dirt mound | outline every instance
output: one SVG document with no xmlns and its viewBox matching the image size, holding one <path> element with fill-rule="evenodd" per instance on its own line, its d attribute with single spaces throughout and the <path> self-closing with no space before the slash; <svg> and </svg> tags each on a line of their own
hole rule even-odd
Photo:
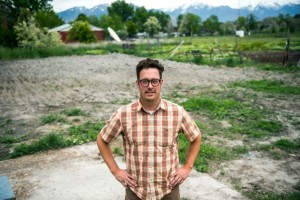
<svg viewBox="0 0 300 200">
<path fill-rule="evenodd" d="M 66 108 L 79 107 L 91 114 L 87 117 L 91 120 L 107 120 L 111 113 L 122 104 L 135 100 L 138 96 L 138 91 L 135 87 L 136 76 L 135 71 L 135 66 L 143 58 L 119 54 L 111 54 L 98 56 L 81 56 L 53 57 L 41 59 L 33 59 L 10 61 L 0 61 L 0 112 L 2 117 L 12 119 L 6 127 L 13 130 L 16 137 L 21 137 L 25 135 L 28 140 L 38 138 L 58 128 L 54 126 L 41 124 L 40 119 L 44 115 L 58 112 Z M 61 197 L 71 192 L 63 189 L 64 185 L 70 185 L 74 188 L 78 188 L 92 177 L 82 175 L 83 171 L 76 171 L 79 165 L 83 166 L 85 161 L 84 156 L 90 157 L 90 161 L 94 159 L 94 163 L 89 163 L 85 170 L 100 170 L 104 169 L 96 169 L 99 163 L 98 156 L 81 153 L 75 163 L 72 159 L 77 156 L 79 151 L 78 147 L 72 150 L 51 151 L 47 153 L 1 162 L 0 175 L 8 175 L 13 182 L 14 188 L 18 199 L 34 199 L 32 191 L 37 189 L 42 197 L 43 188 L 48 189 L 53 183 L 49 177 L 58 178 L 63 177 L 64 173 L 58 169 L 70 170 L 76 178 L 61 180 L 61 184 L 56 187 L 50 187 L 50 190 L 59 190 Z M 163 95 L 168 95 L 176 91 L 192 94 L 221 87 L 233 81 L 241 80 L 266 79 L 288 80 L 290 75 L 258 71 L 252 68 L 232 68 L 222 67 L 216 68 L 186 63 L 180 63 L 167 60 L 161 60 L 165 67 L 164 77 Z M 259 153 L 253 153 L 253 155 L 237 160 L 223 163 L 216 172 L 211 174 L 229 187 L 233 187 L 232 180 L 237 179 L 241 187 L 252 187 L 258 183 L 263 182 L 265 187 L 288 188 L 299 181 L 300 171 L 299 161 L 296 156 L 277 161 L 270 159 Z M 262 101 L 265 105 L 274 106 L 279 110 L 292 111 L 300 106 L 298 102 L 292 100 L 283 104 L 279 99 L 276 103 Z M 97 179 L 90 186 L 94 191 L 101 190 Z M 293 135 L 299 138 L 299 131 L 293 129 Z M 84 197 L 76 197 L 68 196 L 72 199 L 84 199 Z M 226 171 L 225 175 L 220 176 L 221 170 Z M 117 187 L 114 181 L 110 187 Z M 50 180 L 48 185 L 42 180 Z M 290 84 L 299 85 L 298 81 Z M 84 194 L 88 197 L 94 198 L 88 194 Z M 0 149 L 5 150 L 3 144 Z M 43 197 L 51 199 L 48 195 Z M 85 177 L 84 181 L 81 177 Z"/>
</svg>

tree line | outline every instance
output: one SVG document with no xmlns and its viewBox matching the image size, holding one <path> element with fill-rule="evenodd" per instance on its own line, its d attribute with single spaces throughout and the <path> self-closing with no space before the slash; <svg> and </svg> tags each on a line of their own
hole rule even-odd
<svg viewBox="0 0 300 200">
<path fill-rule="evenodd" d="M 269 17 L 260 21 L 253 13 L 246 16 L 240 16 L 236 21 L 228 22 L 220 22 L 216 15 L 212 15 L 204 21 L 197 15 L 192 13 L 180 14 L 176 20 L 176 24 L 172 24 L 171 16 L 162 11 L 152 10 L 148 10 L 144 7 L 135 7 L 131 4 L 126 3 L 125 0 L 117 0 L 107 7 L 108 14 L 100 16 L 87 16 L 80 14 L 73 23 L 76 25 L 71 34 L 71 39 L 75 39 L 81 41 L 92 42 L 96 39 L 90 33 L 87 23 L 104 29 L 104 35 L 108 37 L 107 27 L 113 28 L 122 39 L 136 37 L 139 32 L 146 32 L 150 37 L 154 37 L 160 32 L 166 33 L 170 36 L 174 31 L 186 36 L 200 35 L 234 35 L 236 30 L 243 30 L 247 33 L 271 33 L 284 32 L 288 30 L 291 32 L 297 32 L 300 28 L 300 14 L 293 16 L 282 14 L 276 17 Z M 42 32 L 43 36 L 48 34 L 45 28 L 49 29 L 64 24 L 64 21 L 53 11 L 53 7 L 48 3 L 52 0 L 0 0 L 0 46 L 14 47 L 20 45 L 20 35 L 24 29 L 30 31 L 29 25 L 34 25 L 36 32 Z M 44 31 L 39 31 L 40 28 Z"/>
</svg>

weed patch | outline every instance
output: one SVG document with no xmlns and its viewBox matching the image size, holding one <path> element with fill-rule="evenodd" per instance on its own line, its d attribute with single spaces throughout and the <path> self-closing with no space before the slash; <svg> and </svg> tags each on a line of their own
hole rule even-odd
<svg viewBox="0 0 300 200">
<path fill-rule="evenodd" d="M 113 151 L 113 153 L 119 155 L 119 156 L 123 156 L 124 154 L 122 152 L 121 148 L 117 147 L 115 147 Z"/>
<path fill-rule="evenodd" d="M 19 142 L 19 140 L 13 137 L 1 137 L 0 135 L 0 143 L 5 144 L 10 144 Z"/>
<path fill-rule="evenodd" d="M 89 114 L 85 112 L 78 108 L 73 108 L 69 109 L 66 109 L 61 112 L 67 116 L 85 116 Z"/>
<path fill-rule="evenodd" d="M 104 126 L 103 123 L 99 122 L 97 123 L 93 123 L 89 121 L 81 125 L 74 125 L 69 128 L 68 131 L 71 136 L 72 144 L 81 144 L 92 141 L 95 141 L 100 131 L 103 127 Z"/>
<path fill-rule="evenodd" d="M 292 152 L 290 151 L 300 150 L 300 138 L 296 141 L 295 142 L 288 139 L 281 139 L 275 142 L 274 145 L 274 146 L 279 148 L 285 151 Z"/>
<path fill-rule="evenodd" d="M 264 109 L 258 107 L 250 103 L 244 102 L 240 102 L 233 96 L 227 97 L 223 94 L 212 93 L 211 96 L 201 95 L 198 97 L 189 98 L 189 99 L 181 104 L 187 111 L 195 112 L 200 115 L 204 115 L 208 117 L 213 121 L 224 120 L 228 121 L 232 126 L 225 130 L 220 130 L 220 127 L 214 127 L 214 130 L 207 130 L 215 133 L 220 132 L 228 134 L 241 134 L 246 135 L 250 137 L 259 138 L 269 135 L 273 135 L 278 133 L 283 130 L 282 124 L 277 120 L 272 118 L 272 113 Z"/>
<path fill-rule="evenodd" d="M 64 123 L 68 121 L 64 118 L 64 116 L 57 114 L 50 114 L 52 115 L 43 116 L 41 120 L 42 124 L 50 124 L 55 122 L 59 122 Z"/>
<path fill-rule="evenodd" d="M 252 200 L 258 200 L 256 199 L 263 200 L 298 200 L 300 195 L 300 192 L 295 192 L 279 193 L 271 191 L 266 191 L 257 190 L 253 191 L 246 191 L 242 193 L 248 198 Z"/>
<path fill-rule="evenodd" d="M 203 172 L 207 172 L 209 171 L 209 167 L 212 162 L 217 162 L 225 160 L 228 160 L 230 157 L 229 151 L 226 149 L 221 148 L 216 146 L 203 143 L 202 142 L 200 152 L 197 157 L 194 165 L 196 170 L 199 171 Z M 180 162 L 184 163 L 187 155 L 189 144 L 189 143 L 186 139 L 183 134 L 179 134 L 179 158 Z"/>
<path fill-rule="evenodd" d="M 251 81 L 241 82 L 237 82 L 230 84 L 235 87 L 240 87 L 247 88 L 260 92 L 270 93 L 275 94 L 294 95 L 300 95 L 300 87 L 295 86 L 291 86 L 285 85 L 283 81 L 279 81 L 277 80 L 273 81 L 267 80 L 249 80 Z"/>
<path fill-rule="evenodd" d="M 6 116 L 4 117 L 0 117 L 0 128 L 4 127 L 12 123 L 12 119 Z"/>
<path fill-rule="evenodd" d="M 10 158 L 14 158 L 26 155 L 31 154 L 42 151 L 44 151 L 52 149 L 57 149 L 66 147 L 70 145 L 69 143 L 64 136 L 64 134 L 62 133 L 50 133 L 50 134 L 32 143 L 28 144 L 23 143 L 18 145 L 14 148 L 14 151 L 10 154 Z"/>
</svg>

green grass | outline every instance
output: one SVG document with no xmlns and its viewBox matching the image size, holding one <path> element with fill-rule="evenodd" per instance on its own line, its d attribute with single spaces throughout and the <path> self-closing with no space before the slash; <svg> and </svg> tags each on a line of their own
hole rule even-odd
<svg viewBox="0 0 300 200">
<path fill-rule="evenodd" d="M 257 69 L 267 71 L 273 71 L 285 73 L 292 73 L 299 72 L 300 70 L 300 68 L 296 66 L 292 65 L 293 66 L 284 66 L 281 64 L 277 64 L 265 63 L 263 64 L 257 64 L 255 65 Z"/>
<path fill-rule="evenodd" d="M 2 128 L 12 123 L 12 119 L 10 117 L 6 116 L 2 117 L 0 117 L 0 128 Z"/>
<path fill-rule="evenodd" d="M 251 81 L 241 82 L 236 82 L 231 84 L 231 86 L 236 87 L 240 87 L 247 88 L 260 92 L 275 94 L 294 95 L 300 95 L 300 87 L 296 86 L 292 86 L 286 85 L 283 81 L 275 80 L 249 80 Z"/>
<path fill-rule="evenodd" d="M 67 116 L 85 116 L 89 114 L 85 112 L 78 108 L 73 108 L 69 109 L 66 109 L 61 112 Z"/>
<path fill-rule="evenodd" d="M 46 151 L 52 149 L 57 149 L 67 147 L 73 145 L 81 144 L 92 141 L 95 141 L 98 134 L 103 127 L 103 123 L 99 122 L 95 123 L 89 121 L 83 124 L 75 126 L 75 125 L 71 126 L 68 130 L 67 134 L 63 132 L 57 132 L 51 133 L 44 137 L 43 137 L 36 141 L 26 144 L 27 143 L 22 143 L 15 146 L 13 152 L 9 156 L 9 158 L 14 158 L 30 154 L 33 154 L 37 152 Z M 0 137 L 0 142 L 7 144 L 14 143 L 20 141 L 18 139 L 8 138 L 4 138 Z"/>
<path fill-rule="evenodd" d="M 19 142 L 19 140 L 13 137 L 1 137 L 0 135 L 0 143 L 5 144 L 10 144 Z"/>
<path fill-rule="evenodd" d="M 136 42 L 133 49 L 123 49 L 122 45 L 109 43 L 105 42 L 92 44 L 63 45 L 58 47 L 52 47 L 40 49 L 30 50 L 18 48 L 12 49 L 4 48 L 0 48 L 0 60 L 18 59 L 27 58 L 40 58 L 52 56 L 81 55 L 100 55 L 117 52 L 143 57 L 159 58 L 164 59 L 169 59 L 180 62 L 192 62 L 198 64 L 216 66 L 226 65 L 230 67 L 245 66 L 253 66 L 255 63 L 251 60 L 244 58 L 242 63 L 237 53 L 236 38 L 233 36 L 207 36 L 203 37 L 194 37 L 191 44 L 189 37 L 185 37 L 162 39 L 159 44 L 155 40 L 151 40 L 150 46 L 147 39 L 142 42 Z M 285 35 L 270 35 L 263 34 L 261 35 L 255 35 L 237 39 L 241 51 L 261 51 L 284 50 L 286 38 Z M 292 50 L 300 50 L 300 40 L 296 33 L 291 35 L 290 45 Z M 185 41 L 173 58 L 169 58 L 172 51 L 183 40 Z M 193 50 L 198 50 L 201 52 L 201 56 L 194 57 L 190 52 Z"/>
<path fill-rule="evenodd" d="M 122 152 L 121 148 L 117 147 L 116 146 L 113 150 L 113 153 L 119 155 L 119 156 L 123 156 L 124 154 Z"/>
<path fill-rule="evenodd" d="M 25 59 L 23 58 L 41 58 L 55 56 L 77 55 L 93 55 L 97 54 L 98 55 L 107 54 L 107 51 L 101 49 L 101 44 L 95 44 L 87 45 L 81 44 L 79 45 L 64 45 L 57 47 L 52 47 L 37 49 L 27 50 L 29 49 L 16 48 L 12 48 L 14 49 L 0 47 L 0 60 Z"/>
<path fill-rule="evenodd" d="M 10 154 L 10 158 L 14 158 L 35 153 L 52 149 L 57 149 L 66 147 L 70 145 L 70 144 L 66 138 L 65 137 L 63 133 L 50 133 L 50 134 L 46 136 L 41 138 L 37 141 L 27 144 L 23 143 L 18 145 L 14 148 L 14 151 Z"/>
<path fill-rule="evenodd" d="M 290 151 L 300 150 L 300 137 L 298 140 L 294 141 L 292 141 L 288 139 L 281 139 L 275 142 L 274 145 L 274 146 L 279 148 L 285 151 L 292 152 Z"/>
<path fill-rule="evenodd" d="M 242 192 L 246 197 L 252 200 L 299 200 L 300 194 L 300 192 L 293 192 L 281 193 L 270 191 L 264 191 L 258 190 L 256 191 L 252 191 Z"/>
<path fill-rule="evenodd" d="M 204 143 L 202 143 L 201 146 L 200 152 L 197 157 L 194 165 L 196 170 L 199 171 L 204 172 L 208 172 L 210 168 L 209 167 L 212 162 L 217 162 L 227 160 L 231 157 L 229 152 L 231 150 Z M 188 142 L 183 134 L 180 134 L 178 139 L 179 143 L 179 159 L 181 163 L 184 163 L 187 155 L 189 144 L 189 142 Z"/>
<path fill-rule="evenodd" d="M 57 114 L 51 114 L 49 115 L 43 116 L 41 119 L 41 123 L 44 124 L 50 124 L 56 122 L 66 123 L 67 121 L 64 116 Z"/>
<path fill-rule="evenodd" d="M 103 128 L 104 124 L 101 122 L 94 123 L 89 121 L 81 125 L 74 125 L 69 128 L 68 131 L 71 136 L 72 143 L 75 145 L 76 144 L 81 144 L 92 141 L 95 141 L 101 129 Z"/>
<path fill-rule="evenodd" d="M 275 142 L 273 142 L 269 144 L 256 145 L 251 147 L 252 152 L 253 151 L 257 151 L 268 152 L 271 157 L 276 160 L 279 160 L 284 158 L 289 155 L 288 154 L 292 153 L 296 153 L 297 154 L 300 149 L 300 138 L 299 138 L 295 140 L 285 139 L 280 139 Z"/>
<path fill-rule="evenodd" d="M 215 93 L 210 93 L 211 96 L 205 95 L 200 95 L 197 97 L 193 97 L 182 103 L 182 106 L 188 111 L 197 113 L 201 116 L 203 115 L 209 117 L 211 121 L 222 120 L 226 120 L 233 126 L 225 130 L 215 127 L 207 132 L 211 131 L 215 134 L 219 133 L 224 135 L 231 136 L 235 138 L 237 136 L 232 136 L 232 134 L 240 134 L 255 138 L 259 138 L 264 137 L 270 135 L 275 135 L 281 132 L 283 128 L 280 122 L 275 118 L 271 112 L 265 109 L 262 109 L 253 104 L 246 102 L 241 102 L 237 100 L 234 96 L 228 96 Z"/>
</svg>

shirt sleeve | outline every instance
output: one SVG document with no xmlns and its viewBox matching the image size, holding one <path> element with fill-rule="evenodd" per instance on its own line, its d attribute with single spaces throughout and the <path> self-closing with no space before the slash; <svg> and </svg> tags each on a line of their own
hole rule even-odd
<svg viewBox="0 0 300 200">
<path fill-rule="evenodd" d="M 182 123 L 181 127 L 185 136 L 189 142 L 193 142 L 201 133 L 198 127 L 190 115 L 183 109 L 183 112 Z"/>
<path fill-rule="evenodd" d="M 117 111 L 115 111 L 110 118 L 106 123 L 106 124 L 100 132 L 100 134 L 102 138 L 106 143 L 110 143 L 116 139 L 118 135 L 122 132 L 122 127 L 119 112 Z"/>
</svg>

